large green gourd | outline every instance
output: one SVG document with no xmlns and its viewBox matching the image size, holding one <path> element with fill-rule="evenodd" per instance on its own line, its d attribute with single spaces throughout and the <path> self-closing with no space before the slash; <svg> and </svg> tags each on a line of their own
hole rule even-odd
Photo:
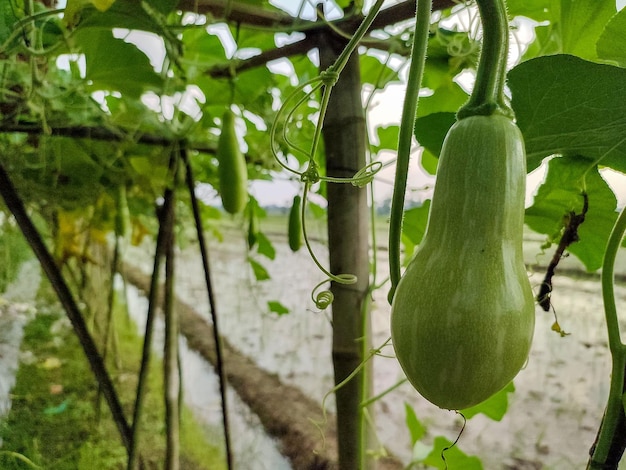
<svg viewBox="0 0 626 470">
<path fill-rule="evenodd" d="M 442 149 L 426 234 L 398 285 L 392 304 L 391 333 L 398 360 L 412 385 L 429 401 L 444 409 L 463 409 L 479 403 L 497 392 L 516 376 L 527 360 L 534 328 L 534 300 L 523 261 L 522 246 L 526 168 L 523 140 L 519 129 L 509 118 L 499 115 L 466 117 L 455 123 L 448 133 Z"/>
<path fill-rule="evenodd" d="M 235 119 L 234 114 L 230 108 L 225 111 L 222 120 L 222 127 L 218 142 L 217 153 L 218 163 L 219 189 L 224 209 L 229 213 L 234 214 L 241 212 L 244 208 L 248 200 L 247 185 L 247 168 L 245 159 L 240 149 L 235 129 Z"/>
</svg>

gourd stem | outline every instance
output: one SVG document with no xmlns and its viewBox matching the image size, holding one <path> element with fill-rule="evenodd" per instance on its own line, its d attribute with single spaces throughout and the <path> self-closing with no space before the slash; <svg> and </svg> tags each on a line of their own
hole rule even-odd
<svg viewBox="0 0 626 470">
<path fill-rule="evenodd" d="M 403 108 L 402 120 L 399 135 L 397 160 L 390 218 L 389 241 L 389 256 L 391 287 L 388 297 L 390 304 L 401 276 L 400 250 L 403 213 L 411 146 L 413 135 L 420 88 L 425 65 L 432 6 L 432 0 L 419 0 L 417 4 L 416 23 L 411 56 L 411 62 L 408 74 L 407 88 Z"/>
<path fill-rule="evenodd" d="M 597 442 L 588 468 L 594 468 L 593 465 L 604 464 L 609 456 L 610 449 L 620 416 L 624 413 L 622 398 L 624 386 L 624 375 L 626 363 L 626 349 L 620 338 L 620 329 L 615 300 L 614 287 L 614 266 L 617 253 L 626 232 L 626 206 L 621 212 L 610 235 L 605 252 L 601 276 L 604 307 L 608 333 L 609 347 L 612 357 L 612 367 L 611 382 L 606 410 L 599 432 Z"/>
<path fill-rule="evenodd" d="M 509 43 L 509 31 L 505 0 L 477 0 L 478 7 L 481 19 L 483 34 L 481 53 L 476 74 L 476 79 L 472 93 L 468 102 L 460 108 L 457 114 L 458 119 L 476 115 L 502 114 L 512 117 L 513 113 L 510 107 L 506 104 L 504 96 L 504 86 Z"/>
<path fill-rule="evenodd" d="M 332 67 L 337 73 L 341 72 L 347 63 L 352 53 L 356 48 L 369 29 L 379 11 L 383 7 L 384 0 L 377 0 L 368 13 L 361 24 L 352 37 L 335 62 Z"/>
</svg>

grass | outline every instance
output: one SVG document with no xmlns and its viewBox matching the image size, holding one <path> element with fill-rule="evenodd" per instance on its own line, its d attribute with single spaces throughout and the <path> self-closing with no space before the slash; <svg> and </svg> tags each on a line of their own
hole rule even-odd
<svg viewBox="0 0 626 470">
<path fill-rule="evenodd" d="M 97 386 L 83 352 L 65 317 L 55 303 L 51 302 L 52 308 L 40 307 L 36 316 L 26 327 L 22 348 L 23 360 L 17 373 L 16 384 L 12 393 L 13 403 L 11 411 L 0 427 L 3 444 L 0 454 L 0 468 L 7 470 L 42 468 L 49 470 L 109 470 L 124 469 L 126 465 L 126 454 L 104 401 L 100 404 L 101 416 L 98 420 Z M 115 320 L 118 352 L 109 366 L 127 416 L 131 416 L 140 357 L 141 345 L 135 326 L 122 309 L 117 309 Z M 161 368 L 159 359 L 154 358 L 149 376 L 148 393 L 142 427 L 141 450 L 147 469 L 161 469 L 165 450 Z M 194 420 L 189 410 L 184 408 L 181 422 L 181 469 L 204 470 L 225 468 L 221 441 L 216 446 L 208 443 L 210 433 Z"/>
</svg>

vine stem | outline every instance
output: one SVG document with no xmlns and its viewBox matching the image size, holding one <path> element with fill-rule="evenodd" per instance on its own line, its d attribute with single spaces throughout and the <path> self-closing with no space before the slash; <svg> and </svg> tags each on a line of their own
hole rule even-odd
<svg viewBox="0 0 626 470">
<path fill-rule="evenodd" d="M 402 119 L 399 136 L 394 188 L 392 198 L 389 235 L 389 256 L 391 287 L 388 297 L 390 304 L 401 276 L 400 251 L 403 213 L 411 146 L 421 83 L 425 66 L 432 7 L 432 0 L 419 0 L 417 5 L 416 22 L 406 93 L 403 108 Z"/>
<path fill-rule="evenodd" d="M 477 70 L 475 84 L 469 100 L 457 113 L 458 120 L 475 115 L 489 115 L 497 113 L 513 117 L 513 112 L 506 102 L 504 96 L 504 84 L 506 76 L 506 71 L 509 43 L 509 28 L 506 7 L 504 0 L 477 0 L 483 33 L 481 52 Z"/>
<path fill-rule="evenodd" d="M 612 370 L 608 401 L 593 453 L 587 468 L 605 468 L 604 465 L 609 455 L 613 438 L 619 421 L 624 414 L 624 406 L 622 400 L 624 388 L 624 376 L 626 364 L 626 348 L 620 337 L 620 329 L 615 300 L 614 285 L 614 270 L 616 255 L 626 232 L 626 206 L 621 212 L 611 232 L 604 255 L 601 278 L 605 316 L 607 325 L 609 347 L 612 357 Z"/>
<path fill-rule="evenodd" d="M 377 0 L 375 4 L 373 5 L 365 18 L 335 62 L 332 68 L 339 74 L 344 68 L 353 52 L 367 32 L 375 19 L 385 0 Z"/>
<path fill-rule="evenodd" d="M 298 93 L 309 85 L 314 86 L 312 90 L 300 99 L 288 115 L 288 120 L 299 105 L 305 102 L 309 96 L 324 87 L 320 103 L 319 120 L 315 129 L 310 152 L 306 152 L 290 143 L 286 135 L 287 127 L 283 129 L 283 139 L 297 150 L 309 156 L 309 166 L 315 168 L 314 158 L 321 135 L 326 110 L 330 96 L 330 92 L 341 72 L 345 67 L 350 57 L 371 26 L 383 4 L 385 0 L 377 0 L 361 24 L 333 64 L 326 69 L 321 75 L 302 84 L 288 96 L 278 112 L 270 130 L 270 148 L 277 162 L 288 171 L 298 174 L 302 177 L 304 174 L 290 168 L 278 158 L 278 150 L 275 144 L 275 137 L 280 116 L 284 113 L 287 103 L 295 99 Z M 351 182 L 349 178 L 341 182 Z"/>
<path fill-rule="evenodd" d="M 310 187 L 310 183 L 305 183 L 303 191 L 301 211 L 300 215 L 302 222 L 302 232 L 305 245 L 313 261 L 320 271 L 326 275 L 329 280 L 342 284 L 354 284 L 357 280 L 355 276 L 350 274 L 341 274 L 337 275 L 333 274 L 323 266 L 315 254 L 309 240 L 307 232 L 305 213 L 305 207 Z"/>
</svg>

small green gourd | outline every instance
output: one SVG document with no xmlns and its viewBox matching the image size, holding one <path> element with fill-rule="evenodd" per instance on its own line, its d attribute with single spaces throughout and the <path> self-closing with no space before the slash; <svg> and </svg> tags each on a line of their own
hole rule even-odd
<svg viewBox="0 0 626 470">
<path fill-rule="evenodd" d="M 526 162 L 522 134 L 508 117 L 495 114 L 487 116 L 470 116 L 456 122 L 448 132 L 442 148 L 426 233 L 419 247 L 398 284 L 392 304 L 391 323 L 392 340 L 397 357 L 408 379 L 421 395 L 439 407 L 447 409 L 464 409 L 480 403 L 507 385 L 517 374 L 527 361 L 534 328 L 534 300 L 523 260 L 522 244 L 524 213 Z"/>
<path fill-rule="evenodd" d="M 290 249 L 294 252 L 298 251 L 302 244 L 302 234 L 301 205 L 301 195 L 295 195 L 293 201 L 289 214 L 288 221 L 288 241 Z"/>
<path fill-rule="evenodd" d="M 225 211 L 231 214 L 235 214 L 241 212 L 244 208 L 248 200 L 247 183 L 247 168 L 245 160 L 238 143 L 235 127 L 235 115 L 229 107 L 223 115 L 221 133 L 219 137 L 217 150 L 219 185 L 219 190 Z"/>
</svg>

